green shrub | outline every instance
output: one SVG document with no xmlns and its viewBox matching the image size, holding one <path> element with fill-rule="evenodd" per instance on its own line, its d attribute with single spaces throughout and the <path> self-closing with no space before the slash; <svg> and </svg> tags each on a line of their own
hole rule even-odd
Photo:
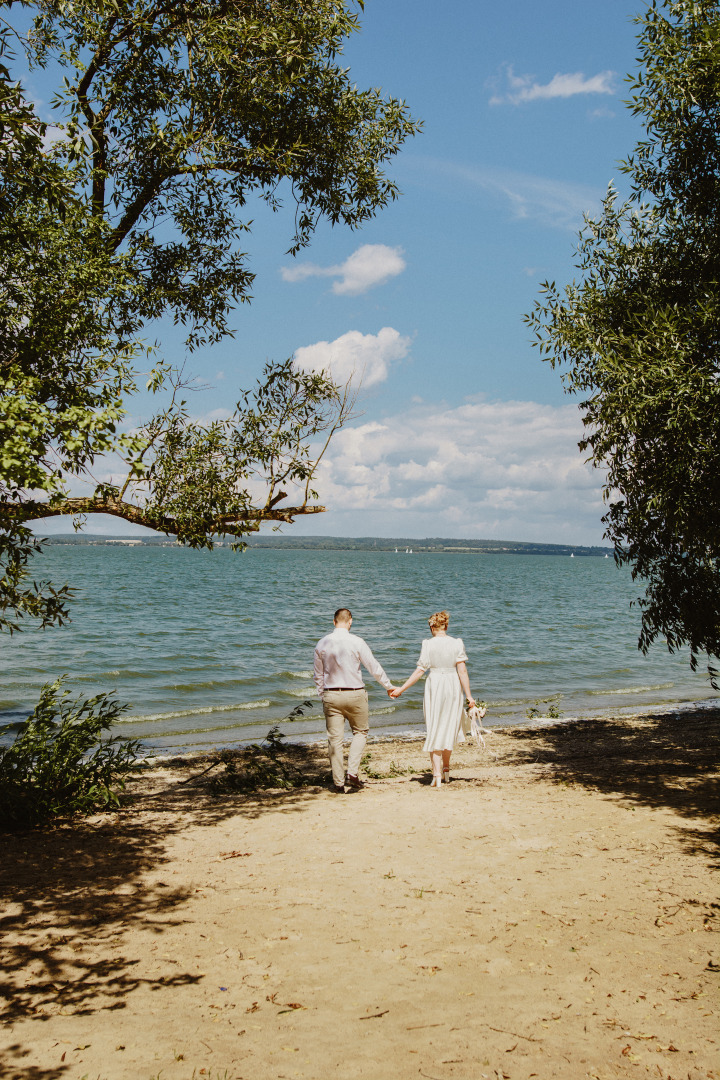
<svg viewBox="0 0 720 1080">
<path fill-rule="evenodd" d="M 286 737 L 275 724 L 261 743 L 250 744 L 239 757 L 234 751 L 223 751 L 219 758 L 225 765 L 225 771 L 211 781 L 211 788 L 217 794 L 224 792 L 248 792 L 271 788 L 279 788 L 288 790 L 305 786 L 309 781 L 288 755 L 282 741 Z"/>
<path fill-rule="evenodd" d="M 561 718 L 563 714 L 559 709 L 560 695 L 557 695 L 551 698 L 536 700 L 533 706 L 526 709 L 526 717 L 531 720 L 537 718 Z M 543 710 L 540 706 L 547 704 L 547 708 Z"/>
<path fill-rule="evenodd" d="M 305 786 L 310 782 L 293 759 L 292 753 L 283 744 L 284 734 L 276 723 L 270 729 L 262 742 L 251 744 L 241 752 L 227 750 L 220 752 L 219 763 L 225 764 L 225 771 L 212 779 L 209 785 L 216 795 L 229 792 L 240 792 L 247 793 L 258 790 L 277 788 L 288 790 Z M 281 722 L 293 722 L 300 719 L 307 709 L 313 709 L 314 701 L 306 700 L 297 705 Z"/>
<path fill-rule="evenodd" d="M 121 737 L 103 738 L 104 733 L 127 707 L 102 694 L 89 699 L 68 700 L 70 691 L 61 689 L 65 676 L 43 687 L 34 713 L 20 724 L 12 744 L 0 748 L 0 828 L 7 829 L 39 825 L 58 815 L 93 812 L 119 803 L 118 792 L 124 790 L 124 777 L 133 766 L 139 747 L 138 741 Z M 13 728 L 13 724 L 0 728 L 0 736 L 6 736 Z"/>
<path fill-rule="evenodd" d="M 374 766 L 369 765 L 373 755 L 368 752 L 363 757 L 360 764 L 363 768 L 366 775 L 371 779 L 385 779 L 409 775 L 419 771 L 411 765 L 405 766 L 399 764 L 393 760 L 390 764 L 388 772 L 381 772 Z"/>
</svg>

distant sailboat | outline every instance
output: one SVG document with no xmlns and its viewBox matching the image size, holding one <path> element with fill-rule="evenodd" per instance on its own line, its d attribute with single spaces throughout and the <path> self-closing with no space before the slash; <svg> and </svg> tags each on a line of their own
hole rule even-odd
<svg viewBox="0 0 720 1080">
<path fill-rule="evenodd" d="M 570 556 L 570 558 L 575 558 L 574 553 L 571 553 Z"/>
</svg>

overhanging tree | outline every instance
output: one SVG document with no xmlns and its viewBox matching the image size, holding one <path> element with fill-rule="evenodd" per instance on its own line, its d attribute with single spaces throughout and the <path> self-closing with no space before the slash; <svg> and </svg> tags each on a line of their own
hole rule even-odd
<svg viewBox="0 0 720 1080">
<path fill-rule="evenodd" d="M 23 586 L 23 574 L 34 543 L 24 523 L 49 514 L 104 512 L 162 529 L 198 547 L 220 532 L 240 537 L 266 520 L 291 521 L 296 515 L 320 511 L 310 484 L 319 459 L 310 444 L 322 433 L 325 439 L 347 416 L 348 398 L 325 376 L 298 372 L 290 363 L 272 365 L 251 395 L 242 394 L 231 418 L 205 427 L 190 422 L 179 376 L 161 362 L 147 380 L 153 390 L 171 384 L 171 404 L 132 435 L 119 430 L 126 396 L 137 388 L 142 326 L 165 315 L 186 328 L 189 352 L 227 336 L 232 308 L 249 298 L 253 278 L 240 245 L 250 228 L 248 204 L 260 198 L 277 210 L 285 199 L 296 209 L 292 252 L 307 244 L 320 219 L 357 228 L 398 194 L 382 169 L 416 127 L 402 102 L 354 86 L 338 61 L 344 38 L 358 28 L 357 14 L 342 0 L 76 0 L 39 0 L 25 47 L 32 64 L 58 66 L 62 76 L 54 106 L 59 136 L 47 151 L 47 133 L 6 66 L 0 69 L 0 208 L 0 437 L 0 555 L 4 572 L 0 607 L 51 622 L 64 618 L 64 598 L 48 587 Z M 98 484 L 87 497 L 71 496 L 68 480 L 90 479 L 98 455 L 114 454 L 120 483 Z"/>
<path fill-rule="evenodd" d="M 664 639 L 671 651 L 689 644 L 692 668 L 704 652 L 714 686 L 718 675 L 711 662 L 720 652 L 720 8 L 709 0 L 654 0 L 639 18 L 639 70 L 632 80 L 631 110 L 643 120 L 646 135 L 621 168 L 631 178 L 631 197 L 623 204 L 611 187 L 600 218 L 587 221 L 578 246 L 581 279 L 561 291 L 552 283 L 543 283 L 544 296 L 529 319 L 544 357 L 562 368 L 567 392 L 583 395 L 582 408 L 586 433 L 581 445 L 595 465 L 607 469 L 605 535 L 614 543 L 616 560 L 629 565 L 646 590 L 638 600 L 642 616 L 639 645 L 645 652 L 655 639 Z"/>
<path fill-rule="evenodd" d="M 93 251 L 88 241 L 88 216 L 74 190 L 72 174 L 43 150 L 46 128 L 27 103 L 7 64 L 10 32 L 4 27 L 0 32 L 0 568 L 0 627 L 17 628 L 16 617 L 34 616 L 44 625 L 66 618 L 68 590 L 27 581 L 26 565 L 39 546 L 20 518 L 12 516 L 30 494 L 61 495 L 63 474 L 79 474 L 90 459 L 113 446 L 124 393 L 135 387 L 128 364 L 134 350 L 114 334 L 108 313 L 119 292 L 119 269 L 102 250 Z"/>
</svg>

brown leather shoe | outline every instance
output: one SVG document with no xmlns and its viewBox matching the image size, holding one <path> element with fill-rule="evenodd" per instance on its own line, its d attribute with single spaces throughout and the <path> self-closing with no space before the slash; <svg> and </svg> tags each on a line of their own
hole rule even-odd
<svg viewBox="0 0 720 1080">
<path fill-rule="evenodd" d="M 353 776 L 348 773 L 345 782 L 347 786 L 354 790 L 359 790 L 364 788 L 365 784 L 360 780 L 358 776 Z"/>
<path fill-rule="evenodd" d="M 333 782 L 331 785 L 331 789 L 334 793 L 343 794 L 345 793 L 345 789 L 343 785 L 337 785 Z"/>
</svg>

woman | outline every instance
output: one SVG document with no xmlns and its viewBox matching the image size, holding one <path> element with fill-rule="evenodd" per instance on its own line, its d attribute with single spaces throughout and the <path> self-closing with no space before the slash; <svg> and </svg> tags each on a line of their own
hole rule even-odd
<svg viewBox="0 0 720 1080">
<path fill-rule="evenodd" d="M 416 670 L 402 686 L 389 693 L 395 699 L 420 679 L 425 672 L 429 671 L 425 686 L 423 708 L 427 734 L 423 749 L 430 752 L 433 779 L 432 786 L 439 788 L 444 780 L 448 783 L 451 751 L 457 742 L 465 742 L 462 727 L 463 691 L 470 708 L 476 705 L 472 696 L 465 662 L 467 658 L 462 640 L 448 635 L 449 615 L 445 610 L 432 615 L 428 621 L 433 637 L 423 641 Z"/>
</svg>

